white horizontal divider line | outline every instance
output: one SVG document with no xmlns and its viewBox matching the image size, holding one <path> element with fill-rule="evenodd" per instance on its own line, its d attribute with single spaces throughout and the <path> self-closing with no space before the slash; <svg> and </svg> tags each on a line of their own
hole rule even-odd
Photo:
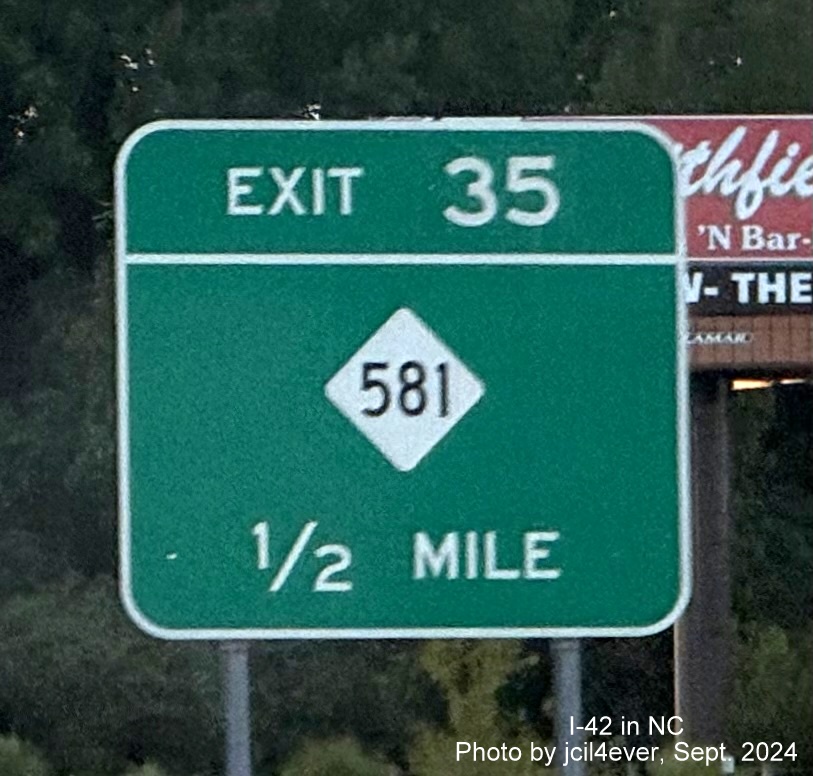
<svg viewBox="0 0 813 776">
<path fill-rule="evenodd" d="M 185 264 L 194 265 L 658 265 L 675 266 L 678 261 L 677 251 L 673 254 L 606 254 L 484 253 L 414 254 L 380 253 L 373 254 L 353 253 L 322 254 L 316 253 L 234 253 L 128 253 L 125 258 L 126 264 L 165 265 Z"/>
</svg>

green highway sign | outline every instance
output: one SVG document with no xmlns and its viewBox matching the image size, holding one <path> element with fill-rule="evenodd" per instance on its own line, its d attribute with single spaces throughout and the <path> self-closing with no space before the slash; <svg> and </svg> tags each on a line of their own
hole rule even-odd
<svg viewBox="0 0 813 776">
<path fill-rule="evenodd" d="M 680 303 L 681 217 L 669 142 L 641 124 L 455 119 L 358 122 L 166 121 L 144 126 L 126 141 L 116 168 L 120 539 L 120 590 L 128 613 L 143 630 L 164 638 L 500 637 L 645 635 L 665 628 L 679 616 L 689 596 L 687 389 L 684 305 Z"/>
</svg>

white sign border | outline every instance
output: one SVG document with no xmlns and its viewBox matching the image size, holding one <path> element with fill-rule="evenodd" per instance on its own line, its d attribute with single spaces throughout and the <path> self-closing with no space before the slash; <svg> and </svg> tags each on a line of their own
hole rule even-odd
<svg viewBox="0 0 813 776">
<path fill-rule="evenodd" d="M 650 136 L 664 148 L 672 161 L 675 189 L 678 174 L 673 142 L 663 131 L 636 121 L 541 120 L 533 118 L 398 118 L 368 121 L 242 120 L 162 120 L 143 125 L 129 136 L 116 157 L 114 184 L 115 209 L 117 432 L 119 532 L 119 594 L 127 614 L 141 630 L 154 637 L 170 640 L 342 639 L 525 638 L 637 637 L 655 634 L 671 626 L 684 611 L 691 596 L 692 559 L 691 540 L 689 418 L 688 315 L 684 301 L 683 274 L 687 268 L 683 200 L 675 191 L 675 255 L 616 254 L 596 255 L 537 254 L 294 254 L 258 254 L 128 254 L 126 250 L 126 169 L 131 152 L 144 137 L 164 130 L 287 131 L 433 131 L 626 132 L 633 131 Z M 676 368 L 678 496 L 679 590 L 674 606 L 666 616 L 646 626 L 529 628 L 525 627 L 292 628 L 167 628 L 153 622 L 139 610 L 132 591 L 129 435 L 129 404 L 127 267 L 131 264 L 351 264 L 529 264 L 590 265 L 675 264 L 677 361 Z"/>
</svg>

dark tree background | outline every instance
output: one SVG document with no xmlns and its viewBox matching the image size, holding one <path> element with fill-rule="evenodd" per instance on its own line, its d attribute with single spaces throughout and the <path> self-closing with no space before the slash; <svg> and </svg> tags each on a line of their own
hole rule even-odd
<svg viewBox="0 0 813 776">
<path fill-rule="evenodd" d="M 323 118 L 363 118 L 388 115 L 568 115 L 656 113 L 809 112 L 813 109 L 813 2 L 807 0 L 213 0 L 0 0 L 0 575 L 0 732 L 27 741 L 0 737 L 0 772 L 13 757 L 35 759 L 32 744 L 59 773 L 116 774 L 149 758 L 176 774 L 215 773 L 220 769 L 221 728 L 216 651 L 211 645 L 166 645 L 143 637 L 124 619 L 116 600 L 111 170 L 118 146 L 134 128 L 152 119 L 185 117 L 292 117 L 318 102 Z M 348 772 L 376 773 L 384 760 L 427 774 L 443 730 L 454 730 L 456 709 L 533 726 L 539 736 L 550 735 L 549 671 L 544 643 L 503 650 L 484 644 L 465 647 L 381 643 L 262 645 L 254 651 L 255 749 L 260 772 L 276 772 L 290 756 L 318 758 L 319 750 L 357 765 Z M 736 434 L 735 553 L 738 678 L 732 702 L 732 731 L 738 735 L 811 738 L 810 622 L 813 605 L 813 417 L 810 386 L 737 396 L 732 413 Z M 668 633 L 648 640 L 595 642 L 588 651 L 587 711 L 634 717 L 671 712 L 671 638 Z M 471 686 L 453 679 L 463 669 L 480 678 Z M 304 742 L 333 738 L 320 750 Z"/>
</svg>

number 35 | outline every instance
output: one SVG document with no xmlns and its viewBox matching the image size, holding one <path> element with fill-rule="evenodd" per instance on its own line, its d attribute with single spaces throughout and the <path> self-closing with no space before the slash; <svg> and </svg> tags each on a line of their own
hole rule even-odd
<svg viewBox="0 0 813 776">
<path fill-rule="evenodd" d="M 550 180 L 541 175 L 533 174 L 553 170 L 555 161 L 553 156 L 514 156 L 508 158 L 506 167 L 505 190 L 511 193 L 536 192 L 543 196 L 544 204 L 539 210 L 526 210 L 516 207 L 509 207 L 504 216 L 509 222 L 526 227 L 535 227 L 545 225 L 553 219 L 559 209 L 560 199 L 558 189 Z M 466 195 L 477 202 L 478 210 L 463 210 L 454 205 L 448 207 L 442 212 L 445 218 L 456 225 L 464 227 L 477 227 L 490 223 L 498 213 L 498 199 L 493 189 L 494 173 L 492 166 L 485 160 L 474 156 L 457 158 L 445 165 L 444 170 L 449 176 L 456 176 L 462 173 L 472 173 L 477 177 L 466 186 Z"/>
</svg>

